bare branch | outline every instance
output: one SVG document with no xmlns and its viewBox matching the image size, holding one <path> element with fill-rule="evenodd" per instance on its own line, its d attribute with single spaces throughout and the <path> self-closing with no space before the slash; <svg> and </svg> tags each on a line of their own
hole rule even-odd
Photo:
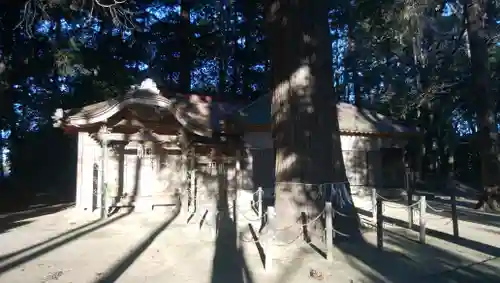
<svg viewBox="0 0 500 283">
<path fill-rule="evenodd" d="M 71 10 L 85 12 L 89 20 L 93 19 L 98 9 L 104 14 L 109 15 L 114 25 L 120 28 L 129 29 L 135 29 L 136 27 L 133 17 L 136 13 L 124 7 L 131 2 L 127 0 L 74 0 L 70 1 L 56 0 L 26 0 L 24 4 L 22 19 L 15 28 L 23 28 L 25 33 L 29 37 L 34 37 L 34 28 L 36 24 L 40 19 L 49 20 L 50 16 L 47 11 L 49 7 L 68 5 Z"/>
<path fill-rule="evenodd" d="M 124 4 L 128 1 L 126 0 L 120 0 L 122 1 L 113 0 L 113 3 L 107 4 L 101 3 L 101 1 L 99 0 L 94 0 L 96 4 L 104 8 L 111 8 L 118 5 Z"/>
</svg>

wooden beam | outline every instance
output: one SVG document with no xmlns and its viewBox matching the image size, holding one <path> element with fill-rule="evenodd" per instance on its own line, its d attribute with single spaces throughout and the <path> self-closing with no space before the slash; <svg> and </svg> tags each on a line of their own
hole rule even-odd
<svg viewBox="0 0 500 283">
<path fill-rule="evenodd" d="M 105 139 L 111 141 L 150 141 L 164 143 L 176 143 L 179 138 L 175 135 L 159 135 L 154 133 L 150 131 L 142 131 L 144 132 L 133 133 L 135 134 L 113 133 L 95 133 L 96 137 L 101 140 Z"/>
</svg>

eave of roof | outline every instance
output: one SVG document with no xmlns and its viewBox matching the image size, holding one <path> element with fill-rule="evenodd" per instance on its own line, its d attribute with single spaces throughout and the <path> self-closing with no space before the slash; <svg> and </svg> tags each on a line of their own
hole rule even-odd
<svg viewBox="0 0 500 283">
<path fill-rule="evenodd" d="M 141 104 L 156 107 L 170 111 L 182 125 L 198 135 L 211 136 L 212 130 L 216 130 L 219 125 L 218 121 L 226 117 L 240 114 L 247 125 L 271 125 L 271 95 L 265 95 L 244 107 L 234 103 L 224 103 L 211 101 L 209 97 L 175 94 L 168 97 L 163 96 L 158 89 L 149 87 L 133 89 L 123 97 L 111 99 L 76 109 L 63 110 L 58 108 L 53 117 L 55 127 L 66 125 L 81 127 L 102 122 L 111 117 L 126 107 L 132 104 Z M 418 134 L 418 129 L 404 126 L 385 116 L 375 111 L 357 107 L 353 105 L 341 102 L 337 104 L 337 110 L 340 132 L 345 135 L 413 135 Z"/>
</svg>

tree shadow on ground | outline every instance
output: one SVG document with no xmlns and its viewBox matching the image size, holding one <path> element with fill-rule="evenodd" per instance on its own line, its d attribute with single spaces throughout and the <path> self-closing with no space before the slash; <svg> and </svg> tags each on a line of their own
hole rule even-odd
<svg viewBox="0 0 500 283">
<path fill-rule="evenodd" d="M 237 194 L 235 194 L 232 203 L 233 219 L 230 215 L 230 208 L 228 203 L 229 199 L 228 191 L 230 183 L 227 177 L 227 169 L 223 166 L 217 166 L 216 181 L 218 190 L 216 202 L 217 206 L 216 229 L 215 249 L 212 264 L 211 283 L 229 282 L 236 283 L 252 283 L 254 282 L 244 257 L 243 249 L 240 245 L 239 241 L 237 225 L 238 221 Z M 242 183 L 235 182 L 233 184 L 237 190 Z M 218 165 L 220 160 L 216 160 Z"/>
<path fill-rule="evenodd" d="M 424 245 L 397 232 L 392 229 L 385 229 L 384 234 L 384 250 L 381 250 L 364 238 L 338 242 L 335 243 L 337 252 L 333 260 L 339 264 L 347 264 L 358 272 L 348 273 L 351 282 L 362 283 L 368 283 L 383 282 L 388 283 L 411 282 L 455 283 L 460 282 L 500 282 L 500 248 L 463 238 L 454 239 L 452 235 L 430 229 L 427 229 L 428 243 Z M 281 270 L 277 283 L 289 282 L 294 275 L 305 263 L 303 259 L 306 251 L 300 249 L 293 257 L 293 261 Z M 400 220 L 385 217 L 384 221 L 399 227 L 405 231 L 408 224 Z M 361 209 L 362 214 L 370 215 L 372 214 Z M 465 248 L 472 251 L 466 253 Z M 453 246 L 445 247 L 453 244 L 457 246 Z M 417 224 L 415 230 L 419 229 Z"/>
<path fill-rule="evenodd" d="M 231 282 L 232 283 L 253 283 L 254 281 L 244 258 L 244 250 L 239 245 L 238 241 L 236 225 L 233 219 L 226 213 L 221 213 L 219 219 L 219 228 L 215 244 L 215 251 L 212 263 L 211 283 Z"/>
<path fill-rule="evenodd" d="M 424 245 L 394 233 L 385 233 L 384 244 L 392 248 L 382 251 L 375 246 L 365 241 L 354 243 L 344 242 L 336 247 L 344 254 L 346 262 L 360 273 L 362 279 L 353 282 L 395 282 L 434 282 L 439 283 L 466 282 L 500 282 L 499 268 L 485 265 L 486 261 L 475 263 L 456 253 L 429 245 Z M 491 261 L 498 257 L 492 257 Z"/>
<path fill-rule="evenodd" d="M 53 242 L 58 241 L 63 238 L 68 236 L 71 234 L 78 233 L 94 225 L 99 222 L 99 220 L 95 220 L 86 224 L 76 227 L 65 232 L 52 237 L 45 240 L 29 246 L 13 252 L 4 255 L 0 255 L 0 263 L 9 259 L 17 256 L 21 254 L 37 248 L 42 246 L 51 244 Z"/>
<path fill-rule="evenodd" d="M 426 228 L 426 235 L 451 243 L 473 250 L 496 257 L 500 257 L 500 248 L 495 247 L 487 244 L 478 242 L 473 240 L 460 237 L 456 238 L 452 235 L 439 231 L 432 229 Z M 408 222 L 390 217 L 384 215 L 384 223 L 388 223 L 401 228 L 408 229 Z M 361 214 L 367 216 L 372 213 L 362 209 L 357 209 Z M 419 231 L 420 226 L 414 223 L 413 228 L 414 231 Z"/>
<path fill-rule="evenodd" d="M 28 224 L 32 222 L 31 220 L 20 220 L 22 221 L 9 222 L 0 224 L 0 234 L 7 232 L 8 232 L 13 229 L 15 229 L 18 227 L 20 227 Z"/>
<path fill-rule="evenodd" d="M 53 214 L 58 212 L 69 208 L 73 206 L 73 203 L 62 203 L 64 204 L 49 205 L 42 207 L 15 212 L 3 214 L 0 215 L 0 234 L 16 228 L 30 223 L 34 221 L 33 218 L 40 217 L 46 215 Z"/>
<path fill-rule="evenodd" d="M 457 215 L 459 220 L 479 224 L 497 227 L 500 228 L 500 213 L 483 211 L 484 210 L 474 209 L 474 207 L 476 202 L 462 201 L 458 200 L 456 201 L 457 207 Z M 447 199 L 434 198 L 434 195 L 426 195 L 427 202 L 432 208 L 427 208 L 426 213 L 437 216 L 452 219 L 451 206 L 451 200 Z M 403 205 L 407 205 L 407 201 L 402 198 L 401 199 L 390 201 L 393 203 L 397 203 Z M 416 193 L 419 195 L 423 195 L 425 194 Z"/>
<path fill-rule="evenodd" d="M 180 200 L 176 205 L 171 216 L 170 216 L 149 234 L 131 250 L 117 263 L 106 271 L 100 278 L 95 281 L 95 283 L 106 283 L 117 282 L 119 278 L 134 262 L 153 242 L 178 216 L 181 209 L 181 205 Z"/>
<path fill-rule="evenodd" d="M 493 212 L 487 212 L 482 210 L 478 210 L 474 209 L 475 202 L 473 203 L 461 201 L 457 201 L 457 215 L 459 220 L 480 224 L 492 226 L 500 228 L 500 214 Z M 451 205 L 450 201 L 442 200 L 437 200 L 429 202 L 430 206 L 431 205 L 439 211 L 429 211 L 427 212 L 444 217 L 451 217 Z"/>
<path fill-rule="evenodd" d="M 4 264 L 0 264 L 0 274 L 4 273 L 10 270 L 35 259 L 60 247 L 98 230 L 128 216 L 133 210 L 129 210 L 128 212 L 108 219 L 103 221 L 96 221 L 57 236 L 27 248 L 0 257 L 0 261 L 8 261 L 8 262 Z M 12 261 L 7 260 L 26 252 L 26 254 Z M 40 250 L 36 248 L 41 247 Z"/>
<path fill-rule="evenodd" d="M 63 206 L 69 206 L 74 203 L 74 199 L 65 198 L 64 196 L 57 196 L 47 193 L 14 193 L 6 191 L 7 192 L 2 192 L 2 198 L 0 201 L 0 214 L 11 214 L 22 213 L 31 211 L 39 209 L 48 209 Z M 14 190 L 18 188 L 7 188 L 7 190 Z"/>
</svg>

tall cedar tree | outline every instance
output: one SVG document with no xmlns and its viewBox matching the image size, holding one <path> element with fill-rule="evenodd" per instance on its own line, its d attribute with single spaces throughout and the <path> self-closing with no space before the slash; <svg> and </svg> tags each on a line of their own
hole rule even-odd
<svg viewBox="0 0 500 283">
<path fill-rule="evenodd" d="M 269 0 L 266 9 L 271 55 L 272 89 L 272 128 L 276 158 L 276 181 L 276 210 L 279 227 L 291 226 L 298 222 L 301 211 L 307 211 L 309 219 L 313 219 L 324 210 L 324 191 L 328 195 L 329 186 L 324 184 L 346 181 L 345 167 L 342 156 L 339 126 L 336 105 L 338 97 L 334 95 L 331 40 L 328 21 L 329 1 L 284 0 Z M 353 214 L 354 210 L 350 193 L 341 201 L 335 202 L 337 208 Z M 351 217 L 345 224 L 343 233 L 351 234 L 357 231 L 356 217 Z M 278 238 L 285 240 L 296 235 L 296 229 L 289 229 L 290 233 L 282 232 Z M 317 226 L 321 230 L 323 224 Z"/>
</svg>

